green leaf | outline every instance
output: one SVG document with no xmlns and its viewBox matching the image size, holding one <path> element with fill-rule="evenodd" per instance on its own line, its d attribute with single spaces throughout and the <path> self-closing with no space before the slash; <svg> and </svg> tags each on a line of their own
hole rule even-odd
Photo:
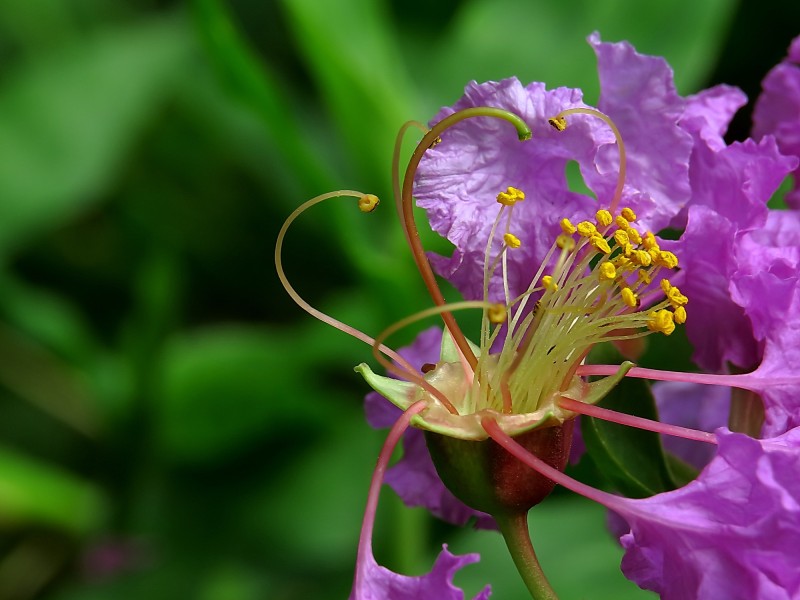
<svg viewBox="0 0 800 600">
<path fill-rule="evenodd" d="M 314 373 L 314 365 L 295 346 L 301 339 L 240 326 L 221 326 L 182 335 L 168 343 L 163 356 L 163 386 L 156 406 L 159 440 L 168 457 L 178 461 L 214 461 L 227 458 L 258 440 L 294 427 L 299 430 L 319 428 L 330 415 L 336 389 L 325 390 L 323 380 Z"/>
<path fill-rule="evenodd" d="M 83 534 L 96 530 L 103 522 L 106 514 L 104 497 L 96 487 L 67 472 L 4 448 L 0 448 L 0 523 L 16 525 L 41 525 L 58 528 L 78 534 Z"/>
<path fill-rule="evenodd" d="M 161 20 L 109 31 L 99 35 L 90 35 L 44 58 L 26 65 L 5 79 L 0 91 L 0 210 L 0 257 L 28 242 L 34 237 L 60 225 L 95 201 L 112 180 L 142 129 L 167 96 L 187 58 L 190 38 L 182 20 Z"/>
<path fill-rule="evenodd" d="M 597 467 L 620 492 L 629 497 L 647 497 L 676 487 L 672 480 L 658 434 L 585 416 L 581 418 L 581 429 L 588 451 Z M 599 404 L 604 408 L 654 420 L 658 419 L 654 398 L 646 381 L 640 379 L 626 378 Z"/>
<path fill-rule="evenodd" d="M 387 5 L 383 0 L 344 0 L 336 2 L 319 2 L 315 0 L 282 0 L 296 40 L 332 114 L 342 135 L 346 136 L 351 152 L 364 173 L 384 175 L 382 181 L 388 182 L 394 137 L 401 124 L 409 119 L 418 118 L 416 97 L 401 58 L 401 48 L 391 21 Z"/>
<path fill-rule="evenodd" d="M 564 85 L 583 88 L 590 103 L 595 101 L 598 89 L 595 58 L 584 38 L 596 29 L 606 41 L 629 40 L 643 53 L 665 56 L 675 70 L 679 88 L 688 93 L 696 90 L 716 63 L 720 47 L 735 11 L 736 0 L 712 0 L 702 3 L 685 0 L 644 5 L 634 0 L 613 0 L 607 1 L 579 0 L 566 6 L 558 0 L 519 2 L 515 0 L 479 0 L 465 3 L 449 29 L 431 36 L 425 45 L 410 46 L 409 51 L 417 50 L 414 63 L 424 65 L 419 74 L 427 87 L 433 86 L 453 99 L 470 80 L 496 80 L 516 74 L 523 82 L 542 81 L 553 87 Z"/>
</svg>

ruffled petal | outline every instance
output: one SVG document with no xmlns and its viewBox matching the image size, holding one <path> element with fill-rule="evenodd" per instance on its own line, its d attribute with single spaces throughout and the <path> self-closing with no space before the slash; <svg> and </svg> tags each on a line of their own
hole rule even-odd
<svg viewBox="0 0 800 600">
<path fill-rule="evenodd" d="M 681 489 L 642 500 L 623 499 L 621 512 L 632 530 L 620 539 L 626 551 L 622 564 L 623 573 L 641 587 L 659 593 L 664 600 L 683 600 L 687 598 L 716 598 L 758 600 L 789 600 L 800 596 L 800 571 L 797 567 L 797 551 L 800 541 L 800 428 L 777 438 L 760 441 L 721 429 L 717 433 L 719 448 L 717 455 L 697 479 Z"/>
<path fill-rule="evenodd" d="M 418 600 L 423 599 L 464 600 L 464 592 L 453 584 L 453 577 L 458 570 L 479 560 L 479 555 L 471 554 L 456 556 L 449 552 L 447 545 L 443 545 L 442 551 L 438 557 L 431 572 L 425 575 L 414 577 L 397 574 L 378 564 L 370 552 L 357 568 L 356 584 L 350 595 L 350 600 Z M 492 593 L 488 584 L 473 600 L 487 600 Z"/>
</svg>

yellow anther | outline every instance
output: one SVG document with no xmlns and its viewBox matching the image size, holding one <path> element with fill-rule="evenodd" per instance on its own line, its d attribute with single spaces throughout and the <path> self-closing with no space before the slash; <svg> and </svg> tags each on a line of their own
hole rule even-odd
<svg viewBox="0 0 800 600">
<path fill-rule="evenodd" d="M 680 292 L 679 288 L 672 286 L 666 294 L 668 300 L 673 308 L 684 306 L 688 303 L 688 298 Z"/>
<path fill-rule="evenodd" d="M 565 235 L 563 234 L 556 237 L 556 244 L 558 247 L 567 251 L 572 251 L 575 247 L 576 243 L 574 239 L 569 235 Z"/>
<path fill-rule="evenodd" d="M 556 118 L 552 118 L 548 119 L 548 123 L 552 126 L 559 131 L 563 131 L 566 129 L 567 125 L 566 119 L 563 117 L 558 117 Z"/>
<path fill-rule="evenodd" d="M 442 142 L 442 140 L 441 136 L 437 136 L 431 143 L 429 146 L 429 149 L 432 149 Z"/>
<path fill-rule="evenodd" d="M 554 292 L 558 290 L 558 285 L 553 280 L 552 276 L 548 275 L 544 275 L 541 280 L 543 287 L 549 290 Z"/>
<path fill-rule="evenodd" d="M 659 250 L 655 248 L 649 248 L 651 249 L 647 249 L 647 251 L 650 255 L 653 263 L 657 263 L 659 261 L 660 257 L 660 250 Z"/>
<path fill-rule="evenodd" d="M 604 262 L 599 265 L 599 279 L 602 281 L 607 281 L 614 280 L 617 274 L 615 266 L 610 262 Z"/>
<path fill-rule="evenodd" d="M 637 273 L 637 276 L 639 280 L 640 281 L 646 285 L 649 285 L 652 281 L 650 276 L 647 272 L 643 270 L 639 270 Z"/>
<path fill-rule="evenodd" d="M 618 245 L 622 247 L 630 243 L 629 238 L 626 232 L 622 230 L 618 230 L 614 232 L 614 238 Z"/>
<path fill-rule="evenodd" d="M 643 250 L 637 250 L 632 253 L 632 261 L 637 264 L 646 267 L 650 266 L 652 262 L 652 258 L 648 252 Z"/>
<path fill-rule="evenodd" d="M 378 197 L 372 194 L 365 194 L 358 199 L 358 206 L 361 211 L 365 213 L 371 212 L 378 206 L 380 201 Z"/>
<path fill-rule="evenodd" d="M 507 206 L 513 206 L 516 202 L 525 200 L 525 194 L 519 189 L 509 186 L 505 192 L 500 192 L 496 198 L 498 203 Z"/>
<path fill-rule="evenodd" d="M 588 238 L 598 233 L 595 225 L 588 221 L 581 221 L 577 226 L 577 232 L 582 236 Z"/>
<path fill-rule="evenodd" d="M 602 209 L 596 212 L 596 219 L 599 226 L 605 227 L 609 225 L 613 222 L 613 218 L 611 214 L 608 210 Z"/>
<path fill-rule="evenodd" d="M 513 234 L 509 233 L 505 233 L 503 236 L 503 240 L 508 247 L 515 249 L 521 247 L 521 242 L 518 237 Z"/>
<path fill-rule="evenodd" d="M 639 301 L 638 297 L 631 289 L 626 287 L 621 290 L 620 294 L 625 304 L 632 308 L 635 308 L 639 306 Z"/>
<path fill-rule="evenodd" d="M 615 218 L 615 222 L 617 226 L 621 229 L 626 230 L 630 227 L 630 224 L 626 218 L 620 215 Z"/>
<path fill-rule="evenodd" d="M 574 234 L 578 229 L 572 224 L 568 218 L 563 218 L 560 222 L 560 226 L 562 230 L 565 235 L 569 235 Z"/>
<path fill-rule="evenodd" d="M 637 245 L 641 244 L 643 240 L 639 232 L 633 227 L 629 227 L 626 231 L 630 240 L 632 244 Z"/>
<path fill-rule="evenodd" d="M 606 254 L 611 254 L 611 249 L 608 243 L 602 236 L 598 235 L 592 235 L 589 239 L 590 244 L 598 250 Z"/>
<path fill-rule="evenodd" d="M 657 262 L 660 266 L 664 266 L 670 269 L 677 267 L 678 263 L 678 259 L 676 255 L 671 252 L 665 251 L 661 251 L 659 260 Z"/>
<path fill-rule="evenodd" d="M 629 259 L 621 255 L 614 258 L 612 262 L 614 263 L 618 270 L 622 271 L 627 270 L 632 270 L 634 267 L 633 263 Z"/>
<path fill-rule="evenodd" d="M 656 239 L 652 232 L 649 231 L 644 234 L 642 243 L 645 249 L 649 250 L 653 249 L 661 251 Z"/>
<path fill-rule="evenodd" d="M 675 329 L 674 317 L 672 312 L 665 309 L 663 309 L 656 312 L 651 312 L 649 315 L 650 318 L 647 324 L 648 329 L 652 331 L 664 333 L 666 335 L 670 335 Z"/>
<path fill-rule="evenodd" d="M 667 279 L 662 279 L 660 282 L 661 289 L 662 289 L 665 295 L 667 295 L 672 287 L 671 282 Z"/>
<path fill-rule="evenodd" d="M 502 304 L 492 304 L 487 311 L 487 315 L 490 322 L 497 324 L 501 323 L 505 321 L 507 317 L 507 311 L 506 307 Z"/>
<path fill-rule="evenodd" d="M 631 257 L 634 251 L 633 245 L 629 243 L 627 243 L 623 245 L 623 252 L 626 258 L 627 257 Z"/>
<path fill-rule="evenodd" d="M 675 323 L 680 324 L 685 324 L 687 317 L 686 309 L 682 306 L 678 306 L 680 307 L 675 308 L 673 317 Z"/>
<path fill-rule="evenodd" d="M 637 217 L 633 210 L 628 207 L 626 207 L 621 210 L 621 216 L 627 220 L 627 221 L 632 222 L 636 221 Z"/>
</svg>

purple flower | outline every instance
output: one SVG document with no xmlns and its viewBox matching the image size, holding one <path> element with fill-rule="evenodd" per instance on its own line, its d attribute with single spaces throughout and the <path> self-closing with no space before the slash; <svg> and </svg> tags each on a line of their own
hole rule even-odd
<svg viewBox="0 0 800 600">
<path fill-rule="evenodd" d="M 753 134 L 757 140 L 766 135 L 775 136 L 782 153 L 789 156 L 800 156 L 800 36 L 792 40 L 787 58 L 770 71 L 762 83 L 763 91 L 755 107 L 753 118 L 754 123 Z M 800 209 L 800 170 L 795 170 L 794 175 L 794 189 L 785 198 L 791 208 Z"/>
<path fill-rule="evenodd" d="M 377 564 L 371 552 L 358 565 L 357 583 L 350 596 L 350 600 L 420 600 L 424 599 L 449 600 L 464 600 L 464 593 L 452 583 L 453 577 L 458 570 L 479 560 L 479 556 L 475 554 L 456 556 L 449 552 L 445 544 L 430 573 L 415 577 L 398 574 Z M 473 600 L 487 600 L 490 596 L 490 589 L 488 586 L 478 594 Z"/>
<path fill-rule="evenodd" d="M 659 593 L 664 600 L 694 598 L 791 599 L 800 596 L 800 572 L 797 552 L 800 542 L 800 430 L 795 429 L 775 439 L 757 440 L 721 429 L 716 432 L 719 446 L 717 455 L 697 479 L 681 489 L 642 500 L 615 499 L 613 508 L 628 521 L 632 531 L 620 539 L 626 551 L 622 564 L 624 574 L 642 587 Z"/>
</svg>

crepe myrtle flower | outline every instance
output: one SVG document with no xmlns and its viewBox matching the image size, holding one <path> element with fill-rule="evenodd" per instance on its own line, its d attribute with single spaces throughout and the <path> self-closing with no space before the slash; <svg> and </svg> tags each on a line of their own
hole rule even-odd
<svg viewBox="0 0 800 600">
<path fill-rule="evenodd" d="M 721 126 L 715 92 L 692 102 L 676 95 L 668 65 L 661 59 L 639 55 L 629 44 L 604 44 L 595 34 L 589 39 L 598 56 L 602 93 L 598 109 L 583 104 L 579 90 L 548 90 L 540 83 L 524 87 L 516 80 L 469 86 L 460 103 L 439 113 L 414 150 L 401 182 L 395 165 L 395 196 L 403 230 L 434 306 L 394 324 L 374 339 L 307 305 L 286 279 L 281 264 L 282 241 L 291 223 L 309 207 L 334 197 L 354 197 L 363 212 L 370 212 L 379 204 L 376 196 L 346 189 L 318 196 L 294 211 L 280 231 L 275 253 L 277 271 L 290 296 L 309 313 L 371 345 L 376 358 L 392 376 L 377 375 L 364 363 L 355 368 L 375 390 L 396 407 L 394 415 L 369 403 L 368 416 L 376 426 L 393 424 L 370 485 L 351 598 L 464 598 L 452 582 L 453 572 L 478 558 L 473 555 L 454 557 L 445 547 L 429 574 L 416 578 L 393 573 L 376 563 L 370 547 L 378 495 L 393 449 L 411 425 L 404 461 L 416 460 L 417 471 L 397 472 L 394 484 L 400 488 L 428 480 L 440 516 L 463 522 L 473 514 L 498 527 L 533 598 L 557 598 L 536 559 L 527 528 L 526 514 L 559 484 L 605 505 L 628 522 L 622 571 L 637 584 L 668 597 L 792 598 L 800 592 L 795 553 L 800 537 L 800 435 L 796 429 L 760 441 L 721 427 L 713 434 L 615 412 L 595 405 L 625 377 L 734 387 L 764 396 L 800 386 L 799 374 L 781 360 L 779 349 L 791 349 L 791 339 L 780 340 L 758 369 L 744 374 L 679 373 L 621 365 L 586 365 L 588 353 L 599 342 L 626 344 L 652 334 L 670 335 L 686 321 L 690 298 L 677 283 L 680 259 L 655 233 L 678 218 L 692 198 L 690 159 L 699 143 L 713 149 Z M 696 479 L 681 489 L 635 500 L 598 490 L 564 475 L 575 419 L 581 414 L 717 446 L 716 455 Z M 412 212 L 414 195 L 427 211 L 432 227 L 456 245 L 451 258 L 432 257 L 435 268 L 461 290 L 466 300 L 447 304 L 421 244 Z M 428 330 L 406 351 L 396 352 L 383 342 L 398 329 L 438 314 L 445 330 Z M 457 325 L 456 312 L 479 309 L 482 321 L 473 344 Z M 568 161 L 575 161 L 596 199 L 570 190 L 564 174 Z M 679 122 L 691 114 L 696 136 Z"/>
</svg>

